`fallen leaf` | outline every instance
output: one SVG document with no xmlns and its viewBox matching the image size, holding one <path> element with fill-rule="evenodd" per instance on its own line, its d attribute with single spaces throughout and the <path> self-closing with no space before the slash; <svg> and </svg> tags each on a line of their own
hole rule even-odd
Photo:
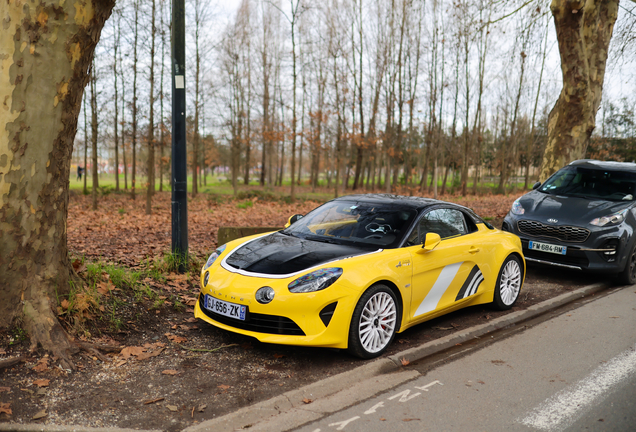
<svg viewBox="0 0 636 432">
<path fill-rule="evenodd" d="M 207 407 L 206 403 L 198 406 L 197 411 L 202 413 L 203 412 L 204 412 Z"/>
<path fill-rule="evenodd" d="M 173 412 L 174 412 L 178 411 L 178 407 L 174 405 L 166 405 L 166 408 Z"/>
<path fill-rule="evenodd" d="M 126 364 L 128 362 L 125 360 L 123 360 L 119 362 L 114 366 L 116 367 L 120 367 Z"/>
<path fill-rule="evenodd" d="M 164 349 L 160 347 L 160 349 L 143 353 L 137 356 L 137 360 L 140 361 L 145 360 L 152 357 L 155 357 L 162 353 Z"/>
<path fill-rule="evenodd" d="M 314 401 L 311 399 L 305 398 L 301 401 L 303 401 L 303 403 L 308 404 L 312 403 Z"/>
<path fill-rule="evenodd" d="M 63 308 L 61 309 L 67 310 L 69 306 L 69 304 L 68 300 L 64 299 L 61 303 L 60 306 Z"/>
<path fill-rule="evenodd" d="M 0 393 L 5 392 L 10 392 L 10 387 L 4 387 L 0 386 Z"/>
<path fill-rule="evenodd" d="M 142 354 L 147 350 L 143 349 L 145 348 L 132 346 L 130 347 L 125 347 L 125 348 L 121 350 L 120 355 L 125 359 L 127 359 L 133 356 L 138 356 Z"/>
<path fill-rule="evenodd" d="M 276 358 L 277 359 L 287 357 L 283 354 L 274 354 L 274 358 Z"/>
<path fill-rule="evenodd" d="M 49 369 L 48 364 L 48 358 L 44 357 L 46 358 L 42 358 L 33 368 L 34 371 L 39 372 L 44 372 L 48 370 Z"/>
<path fill-rule="evenodd" d="M 476 381 L 480 384 L 485 384 L 485 382 L 481 380 Z"/>
<path fill-rule="evenodd" d="M 187 338 L 180 336 L 175 335 L 170 333 L 166 333 L 165 336 L 170 340 L 175 343 L 182 343 L 187 341 Z"/>
<path fill-rule="evenodd" d="M 46 410 L 42 410 L 35 414 L 32 418 L 32 420 L 37 420 L 43 418 L 47 416 Z"/>
<path fill-rule="evenodd" d="M 386 418 L 380 418 L 380 421 L 386 421 Z"/>
<path fill-rule="evenodd" d="M 5 355 L 6 353 L 6 351 L 4 349 L 0 348 L 0 355 Z"/>
<path fill-rule="evenodd" d="M 4 413 L 8 415 L 12 415 L 12 411 L 10 407 L 11 403 L 10 402 L 8 403 L 0 403 L 0 413 Z"/>
<path fill-rule="evenodd" d="M 161 372 L 163 373 L 162 374 L 168 375 L 172 375 L 173 376 L 178 374 L 179 372 L 175 370 L 165 370 Z"/>
<path fill-rule="evenodd" d="M 505 364 L 505 361 L 501 360 L 493 360 L 490 362 L 496 365 L 501 365 Z"/>
<path fill-rule="evenodd" d="M 420 421 L 420 419 L 418 418 L 408 418 L 406 419 L 401 420 L 404 422 L 416 421 Z"/>
<path fill-rule="evenodd" d="M 410 361 L 407 359 L 403 357 L 400 361 L 401 361 L 402 366 L 406 366 L 410 364 Z"/>
<path fill-rule="evenodd" d="M 198 321 L 198 319 L 193 317 L 191 317 L 189 318 L 184 320 L 184 322 L 193 323 L 199 322 Z"/>
<path fill-rule="evenodd" d="M 218 385 L 217 387 L 222 390 L 226 390 L 232 387 L 228 385 Z"/>
<path fill-rule="evenodd" d="M 33 380 L 33 384 L 38 386 L 39 387 L 45 387 L 49 386 L 50 380 L 48 379 L 39 379 L 34 381 Z"/>
</svg>

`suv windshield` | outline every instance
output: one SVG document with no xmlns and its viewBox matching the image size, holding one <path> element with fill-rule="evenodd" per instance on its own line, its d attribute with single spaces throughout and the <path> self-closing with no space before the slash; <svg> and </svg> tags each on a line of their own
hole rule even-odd
<svg viewBox="0 0 636 432">
<path fill-rule="evenodd" d="M 543 184 L 539 190 L 546 193 L 568 196 L 573 196 L 614 201 L 633 201 L 636 194 L 636 174 L 623 171 L 613 171 L 570 166 L 560 170 Z"/>
<path fill-rule="evenodd" d="M 397 247 L 414 218 L 416 214 L 415 210 L 408 208 L 401 208 L 394 205 L 348 201 L 332 201 L 314 210 L 281 232 L 289 235 L 312 240 L 342 244 L 356 243 L 375 247 L 380 246 L 386 248 Z"/>
</svg>

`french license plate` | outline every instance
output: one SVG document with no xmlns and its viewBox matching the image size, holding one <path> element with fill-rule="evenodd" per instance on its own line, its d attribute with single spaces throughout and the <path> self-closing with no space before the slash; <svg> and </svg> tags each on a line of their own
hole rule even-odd
<svg viewBox="0 0 636 432">
<path fill-rule="evenodd" d="M 551 244 L 529 241 L 529 249 L 534 250 L 562 255 L 566 255 L 567 250 L 566 246 L 553 245 Z"/>
<path fill-rule="evenodd" d="M 206 309 L 215 313 L 239 320 L 245 320 L 246 310 L 247 310 L 246 306 L 232 303 L 220 300 L 206 294 L 204 298 L 204 305 Z"/>
</svg>

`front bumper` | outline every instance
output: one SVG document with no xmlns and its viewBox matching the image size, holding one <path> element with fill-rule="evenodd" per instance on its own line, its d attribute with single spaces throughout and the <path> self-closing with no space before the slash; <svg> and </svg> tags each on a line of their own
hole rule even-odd
<svg viewBox="0 0 636 432">
<path fill-rule="evenodd" d="M 195 307 L 195 317 L 219 328 L 255 338 L 264 343 L 270 343 L 303 346 L 328 347 L 346 349 L 348 344 L 348 334 L 351 316 L 357 297 L 346 289 L 333 285 L 325 290 L 312 293 L 289 293 L 285 287 L 278 287 L 270 279 L 269 283 L 276 291 L 275 299 L 269 304 L 264 305 L 255 301 L 253 294 L 256 290 L 252 289 L 236 290 L 238 289 L 220 290 L 204 286 Z M 227 317 L 206 309 L 204 305 L 204 297 L 207 294 L 219 299 L 247 306 L 247 312 L 244 321 Z M 233 286 L 246 286 L 239 282 Z"/>
<path fill-rule="evenodd" d="M 611 273 L 618 273 L 624 269 L 630 248 L 630 235 L 621 225 L 605 228 L 591 229 L 588 237 L 582 242 L 564 241 L 555 237 L 531 235 L 520 230 L 518 222 L 526 219 L 517 217 L 509 213 L 504 220 L 502 229 L 517 235 L 521 240 L 523 251 L 526 261 L 536 263 L 592 272 Z M 565 255 L 529 249 L 530 241 L 568 247 Z M 539 221 L 532 222 L 543 223 Z"/>
</svg>

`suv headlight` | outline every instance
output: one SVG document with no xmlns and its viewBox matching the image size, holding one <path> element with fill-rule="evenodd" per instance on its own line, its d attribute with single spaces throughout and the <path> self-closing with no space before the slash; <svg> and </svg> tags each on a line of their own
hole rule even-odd
<svg viewBox="0 0 636 432">
<path fill-rule="evenodd" d="M 511 208 L 511 213 L 515 214 L 516 215 L 522 215 L 525 213 L 525 209 L 523 207 L 520 202 L 520 199 L 516 199 L 518 200 L 515 200 Z"/>
<path fill-rule="evenodd" d="M 288 285 L 289 291 L 293 293 L 304 293 L 313 292 L 325 289 L 331 285 L 342 275 L 343 271 L 341 268 L 328 268 L 324 269 L 320 269 L 305 275 L 295 280 Z"/>
<path fill-rule="evenodd" d="M 623 222 L 625 218 L 626 212 L 627 214 L 627 209 L 620 211 L 607 216 L 602 217 L 593 219 L 590 223 L 592 225 L 599 226 L 603 226 L 611 224 L 619 224 Z"/>
<path fill-rule="evenodd" d="M 218 248 L 211 254 L 203 268 L 202 272 L 203 271 L 207 270 L 215 261 L 225 249 L 226 245 L 224 244 Z"/>
</svg>

